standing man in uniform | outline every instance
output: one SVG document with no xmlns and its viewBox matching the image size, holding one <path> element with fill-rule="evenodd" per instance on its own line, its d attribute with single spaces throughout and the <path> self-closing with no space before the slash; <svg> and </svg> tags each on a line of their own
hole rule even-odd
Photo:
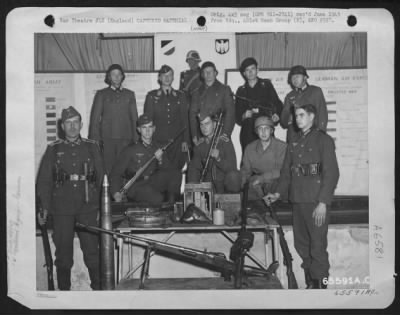
<svg viewBox="0 0 400 315">
<path fill-rule="evenodd" d="M 148 116 L 155 126 L 154 140 L 162 145 L 166 144 L 169 140 L 174 138 L 182 129 L 186 127 L 184 132 L 168 149 L 166 153 L 169 160 L 175 168 L 181 170 L 186 162 L 186 157 L 188 153 L 189 134 L 188 125 L 188 108 L 187 99 L 184 93 L 173 89 L 172 84 L 174 77 L 174 71 L 169 65 L 163 65 L 159 71 L 158 80 L 160 84 L 160 88 L 152 91 L 147 94 L 144 106 L 144 113 Z"/>
<path fill-rule="evenodd" d="M 204 113 L 210 116 L 217 115 L 221 110 L 224 114 L 223 123 L 223 129 L 222 136 L 228 139 L 230 137 L 234 127 L 235 121 L 235 111 L 233 98 L 233 94 L 229 86 L 223 84 L 216 79 L 218 73 L 214 63 L 207 61 L 202 64 L 201 71 L 203 83 L 200 87 L 193 95 L 192 102 L 189 111 L 189 117 L 192 139 L 194 144 L 197 144 L 201 136 L 198 132 L 199 127 L 198 116 L 199 113 Z"/>
<path fill-rule="evenodd" d="M 37 181 L 37 191 L 43 206 L 43 217 L 38 215 L 39 224 L 45 224 L 48 216 L 52 214 L 54 231 L 53 238 L 55 245 L 55 263 L 57 271 L 58 289 L 63 290 L 70 290 L 71 284 L 71 269 L 73 265 L 73 247 L 76 221 L 86 225 L 98 226 L 97 220 L 99 212 L 100 191 L 104 172 L 100 150 L 98 145 L 95 141 L 86 139 L 80 137 L 80 131 L 82 127 L 81 116 L 72 106 L 62 111 L 61 126 L 65 134 L 65 140 L 57 140 L 48 146 L 40 166 Z M 100 278 L 98 236 L 85 230 L 77 230 L 85 264 L 88 268 L 92 290 L 100 290 Z"/>
<path fill-rule="evenodd" d="M 190 69 L 182 72 L 181 71 L 180 78 L 180 83 L 179 90 L 185 92 L 190 102 L 193 93 L 201 86 L 201 71 L 199 65 L 199 63 L 202 61 L 198 52 L 194 50 L 190 50 L 186 56 L 186 61 Z"/>
<path fill-rule="evenodd" d="M 151 205 L 160 205 L 164 200 L 164 193 L 168 198 L 167 202 L 173 203 L 180 196 L 181 172 L 173 168 L 166 154 L 160 149 L 162 145 L 152 140 L 156 127 L 150 117 L 144 114 L 138 119 L 138 131 L 140 134 L 140 141 L 125 148 L 121 153 L 111 172 L 111 193 L 116 202 L 121 202 L 123 197 L 119 191 L 123 187 L 124 180 L 128 180 L 133 177 L 138 170 L 149 160 L 154 156 L 157 158 L 151 163 L 138 180 L 127 192 L 127 196 L 128 200 L 139 202 L 145 202 Z"/>
<path fill-rule="evenodd" d="M 89 138 L 98 141 L 102 147 L 105 167 L 107 173 L 109 174 L 116 159 L 123 148 L 129 144 L 137 141 L 138 137 L 136 129 L 136 124 L 138 117 L 135 94 L 133 91 L 122 87 L 125 76 L 124 72 L 121 66 L 117 64 L 113 64 L 108 69 L 106 73 L 104 81 L 109 87 L 97 91 L 93 103 L 91 113 L 89 131 Z"/>
<path fill-rule="evenodd" d="M 257 134 L 259 139 L 252 142 L 245 149 L 243 157 L 243 162 L 241 168 L 242 180 L 242 184 L 249 180 L 249 185 L 248 200 L 261 200 L 263 196 L 269 192 L 274 192 L 276 189 L 278 179 L 279 181 L 281 167 L 282 167 L 287 145 L 286 143 L 274 137 L 274 121 L 270 118 L 266 116 L 259 116 L 255 121 L 254 129 Z"/>
<path fill-rule="evenodd" d="M 289 199 L 293 207 L 293 223 L 294 243 L 296 250 L 302 259 L 302 268 L 304 269 L 307 288 L 325 289 L 329 273 L 329 264 L 327 248 L 327 238 L 329 218 L 329 209 L 339 177 L 339 171 L 335 151 L 334 141 L 329 135 L 315 127 L 315 119 L 317 115 L 317 111 L 314 105 L 308 104 L 295 108 L 296 122 L 300 132 L 295 140 L 289 143 L 276 192 L 267 194 L 264 198 L 267 204 L 274 202 L 289 191 Z"/>
<path fill-rule="evenodd" d="M 287 130 L 287 141 L 288 143 L 296 138 L 295 134 L 301 130 L 296 124 L 295 113 L 295 108 L 308 104 L 312 104 L 316 108 L 315 123 L 314 121 L 315 127 L 323 131 L 327 130 L 328 116 L 327 107 L 323 93 L 321 88 L 313 85 L 309 85 L 307 81 L 309 77 L 304 67 L 300 65 L 296 65 L 290 69 L 288 76 L 288 84 L 292 87 L 292 91 L 285 96 L 284 107 L 281 114 L 281 126 Z"/>
<path fill-rule="evenodd" d="M 233 145 L 230 139 L 225 137 L 220 137 L 218 144 L 210 153 L 211 158 L 209 168 L 204 179 L 205 182 L 212 182 L 214 186 L 216 193 L 239 193 L 241 186 L 241 176 L 236 167 L 236 156 Z M 204 137 L 199 139 L 193 151 L 193 158 L 189 164 L 188 173 L 188 182 L 198 183 L 200 180 L 210 146 L 213 135 L 215 131 L 217 122 L 207 112 L 199 114 L 200 125 L 201 131 Z"/>
<path fill-rule="evenodd" d="M 240 71 L 246 82 L 236 90 L 236 123 L 241 126 L 240 137 L 242 152 L 244 152 L 247 145 L 258 138 L 255 132 L 254 125 L 256 118 L 260 116 L 269 116 L 276 125 L 278 123 L 280 115 L 282 111 L 282 103 L 278 96 L 274 87 L 269 79 L 262 79 L 258 77 L 258 65 L 256 60 L 252 57 L 248 57 L 241 62 Z"/>
</svg>

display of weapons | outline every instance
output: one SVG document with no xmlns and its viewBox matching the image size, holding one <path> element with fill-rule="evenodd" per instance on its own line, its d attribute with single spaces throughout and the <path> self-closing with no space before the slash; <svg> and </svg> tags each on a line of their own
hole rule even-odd
<svg viewBox="0 0 400 315">
<path fill-rule="evenodd" d="M 288 280 L 288 288 L 291 289 L 298 289 L 298 285 L 293 271 L 292 264 L 293 259 L 291 254 L 286 240 L 284 234 L 282 227 L 279 222 L 277 215 L 272 206 L 272 205 L 267 206 L 268 208 L 272 218 L 277 222 L 278 226 L 277 231 L 279 235 L 280 245 L 282 251 L 284 262 L 285 267 L 286 265 L 286 272 Z"/>
<path fill-rule="evenodd" d="M 135 174 L 120 190 L 119 192 L 124 196 L 125 196 L 127 192 L 134 183 L 141 177 L 144 172 L 156 158 L 154 154 Z M 186 127 L 185 127 L 179 131 L 176 136 L 172 139 L 165 145 L 160 149 L 164 152 L 168 149 L 168 147 L 172 145 L 181 134 L 185 131 Z"/>
<path fill-rule="evenodd" d="M 214 149 L 216 149 L 220 138 L 223 127 L 223 123 L 222 121 L 223 117 L 223 113 L 222 110 L 219 114 L 216 126 L 212 137 L 211 144 L 208 150 L 206 160 L 201 173 L 200 179 L 200 183 L 202 183 L 207 175 L 208 171 L 212 166 L 211 154 Z"/>
<path fill-rule="evenodd" d="M 246 182 L 243 189 L 243 193 L 241 215 L 241 228 L 239 232 L 238 237 L 231 248 L 230 253 L 230 259 L 235 262 L 235 280 L 234 287 L 240 289 L 243 284 L 244 263 L 245 259 L 247 253 L 254 244 L 254 234 L 247 230 L 246 226 L 247 222 L 247 209 L 248 189 L 250 183 Z"/>
<path fill-rule="evenodd" d="M 54 286 L 53 269 L 53 261 L 52 256 L 46 223 L 42 225 L 39 224 L 41 231 L 44 251 L 45 259 L 45 265 L 47 272 L 47 274 L 48 290 L 51 291 L 55 290 Z M 36 206 L 38 210 L 39 215 L 43 218 L 43 213 L 44 213 L 40 198 L 38 195 L 36 201 Z"/>
<path fill-rule="evenodd" d="M 270 106 L 270 107 L 263 106 L 258 103 L 260 102 L 251 99 L 233 94 L 234 97 L 241 100 L 245 101 L 246 105 L 251 109 L 256 109 L 260 110 L 268 116 L 271 117 L 275 114 L 276 114 L 276 109 L 274 104 L 270 103 L 266 104 Z"/>
<path fill-rule="evenodd" d="M 164 242 L 129 234 L 125 234 L 80 223 L 76 223 L 76 226 L 90 230 L 104 233 L 108 233 L 118 237 L 129 238 L 132 243 L 145 248 L 146 249 L 145 262 L 143 266 L 141 280 L 140 288 L 144 288 L 145 276 L 148 270 L 149 260 L 151 256 L 151 252 L 161 253 L 175 259 L 191 263 L 195 265 L 202 266 L 220 272 L 225 281 L 230 281 L 232 276 L 235 277 L 236 263 L 227 259 L 223 253 L 203 251 L 191 248 Z M 256 267 L 244 265 L 242 276 L 272 276 L 271 272 Z"/>
</svg>

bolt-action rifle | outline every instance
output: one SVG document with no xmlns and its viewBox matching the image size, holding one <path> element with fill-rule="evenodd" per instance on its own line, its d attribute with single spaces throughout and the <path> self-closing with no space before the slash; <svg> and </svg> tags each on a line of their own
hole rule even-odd
<svg viewBox="0 0 400 315">
<path fill-rule="evenodd" d="M 48 289 L 49 291 L 53 291 L 55 288 L 54 289 L 53 268 L 53 262 L 48 234 L 46 223 L 42 225 L 39 224 L 41 231 L 44 251 L 45 259 L 45 266 L 47 271 Z M 43 210 L 39 195 L 38 197 L 37 195 L 36 204 L 40 216 L 43 217 Z"/>
<path fill-rule="evenodd" d="M 127 192 L 134 183 L 141 177 L 144 172 L 156 158 L 154 154 L 135 174 L 120 190 L 119 192 L 124 196 L 125 196 Z M 168 149 L 169 145 L 170 146 L 174 143 L 179 136 L 183 133 L 186 128 L 185 126 L 183 129 L 178 132 L 176 136 L 172 139 L 165 145 L 160 149 L 164 152 Z"/>
</svg>

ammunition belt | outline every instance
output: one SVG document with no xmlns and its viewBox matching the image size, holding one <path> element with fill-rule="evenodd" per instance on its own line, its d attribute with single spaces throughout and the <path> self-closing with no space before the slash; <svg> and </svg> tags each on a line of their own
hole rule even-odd
<svg viewBox="0 0 400 315">
<path fill-rule="evenodd" d="M 311 163 L 307 164 L 299 164 L 295 166 L 292 166 L 291 169 L 292 175 L 303 176 L 313 176 L 320 175 L 322 171 L 322 167 L 321 163 Z"/>
</svg>

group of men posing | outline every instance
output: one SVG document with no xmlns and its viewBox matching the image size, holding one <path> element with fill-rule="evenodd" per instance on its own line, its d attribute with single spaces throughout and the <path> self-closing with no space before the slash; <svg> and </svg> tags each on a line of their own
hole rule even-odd
<svg viewBox="0 0 400 315">
<path fill-rule="evenodd" d="M 92 107 L 89 129 L 89 140 L 79 136 L 82 126 L 81 115 L 72 106 L 62 111 L 61 125 L 66 137 L 50 144 L 45 152 L 37 178 L 37 193 L 41 200 L 44 211 L 42 216 L 38 216 L 39 224 L 45 224 L 49 213 L 53 219 L 58 288 L 62 290 L 69 290 L 71 286 L 71 270 L 73 263 L 73 242 L 75 222 L 97 226 L 102 176 L 108 174 L 111 181 L 111 193 L 117 203 L 125 198 L 120 192 L 121 187 L 154 155 L 156 159 L 126 193 L 128 200 L 156 205 L 165 202 L 175 202 L 179 197 L 183 166 L 188 163 L 187 182 L 199 182 L 209 151 L 211 162 L 203 181 L 212 182 L 216 193 L 237 193 L 249 181 L 249 199 L 264 200 L 268 205 L 279 199 L 289 199 L 293 206 L 293 224 L 295 247 L 302 259 L 305 272 L 307 288 L 324 288 L 323 279 L 329 276 L 329 265 L 327 249 L 328 211 L 339 176 L 333 139 L 325 133 L 328 119 L 325 100 L 321 88 L 307 84 L 308 75 L 304 66 L 294 66 L 289 70 L 288 83 L 292 88 L 282 104 L 270 80 L 258 78 L 258 66 L 255 58 L 245 58 L 239 69 L 246 82 L 233 94 L 230 88 L 216 79 L 218 73 L 215 64 L 209 61 L 202 63 L 198 52 L 189 50 L 186 60 L 191 69 L 181 73 L 179 90 L 172 88 L 174 70 L 164 64 L 157 75 L 160 88 L 147 93 L 143 115 L 138 116 L 134 92 L 122 87 L 125 75 L 121 65 L 110 65 L 105 77 L 106 88 L 97 91 Z M 101 289 L 97 235 L 81 230 L 78 234 L 91 281 L 92 289 Z M 237 169 L 236 156 L 230 136 L 236 122 L 241 127 L 240 141 L 243 152 L 240 171 Z M 274 128 L 279 123 L 288 130 L 286 143 L 274 137 Z M 209 150 L 215 129 L 222 112 L 222 127 L 217 146 Z M 173 138 L 177 138 L 166 151 L 161 148 Z"/>
</svg>

